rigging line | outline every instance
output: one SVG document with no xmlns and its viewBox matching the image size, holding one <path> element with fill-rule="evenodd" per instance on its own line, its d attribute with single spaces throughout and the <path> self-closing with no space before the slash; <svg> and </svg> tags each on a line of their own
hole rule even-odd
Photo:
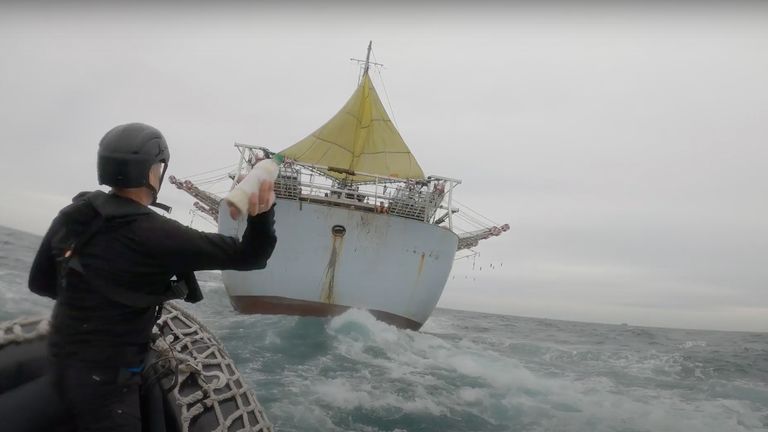
<svg viewBox="0 0 768 432">
<path fill-rule="evenodd" d="M 387 102 L 392 119 L 393 124 L 394 123 L 395 127 L 399 129 L 399 127 L 397 123 L 395 114 L 393 109 L 391 103 L 381 72 L 382 67 L 377 67 L 377 72 L 380 78 Z M 371 53 L 373 55 L 375 63 L 379 63 L 373 51 L 373 49 Z"/>
<path fill-rule="evenodd" d="M 216 181 L 222 181 L 229 178 L 230 177 L 226 174 L 218 174 L 218 175 L 193 179 L 179 179 L 180 181 L 184 181 L 188 180 L 191 181 L 196 184 L 201 184 L 208 183 Z"/>
<path fill-rule="evenodd" d="M 487 224 L 482 223 L 474 218 L 468 217 L 466 214 L 459 217 L 463 220 L 480 229 L 485 229 L 489 227 Z"/>
<path fill-rule="evenodd" d="M 229 176 L 229 173 L 225 173 L 227 174 L 223 174 L 202 178 L 193 181 L 198 184 L 205 183 L 207 183 L 219 181 L 232 180 L 232 177 Z"/>
<path fill-rule="evenodd" d="M 461 238 L 461 236 L 465 235 L 468 231 L 457 228 L 459 227 L 454 226 L 453 228 L 453 232 L 458 236 Z"/>
<path fill-rule="evenodd" d="M 465 213 L 463 216 L 474 222 L 478 225 L 483 226 L 481 227 L 486 228 L 491 226 L 494 224 L 489 225 L 488 223 L 483 221 L 476 218 L 470 214 Z"/>
<path fill-rule="evenodd" d="M 200 176 L 206 174 L 212 173 L 218 171 L 231 168 L 233 168 L 238 165 L 236 164 L 231 164 L 223 167 L 217 168 L 211 170 L 193 174 L 190 175 L 185 177 L 178 177 L 181 179 L 188 179 L 194 177 Z"/>
<path fill-rule="evenodd" d="M 178 179 L 180 183 L 190 182 L 195 186 L 200 186 L 205 184 L 209 184 L 226 178 L 228 177 L 221 176 L 223 177 L 211 178 L 207 178 L 196 180 L 182 179 Z"/>
<path fill-rule="evenodd" d="M 498 222 L 493 220 L 488 217 L 469 207 L 463 204 L 458 204 L 465 207 L 470 212 L 493 225 L 501 225 Z"/>
<path fill-rule="evenodd" d="M 455 228 L 466 231 L 467 232 L 473 231 L 477 231 L 483 228 L 469 222 L 465 220 L 460 219 L 459 222 L 458 226 Z"/>
<path fill-rule="evenodd" d="M 460 213 L 456 213 L 457 217 L 468 222 L 472 223 L 472 224 L 481 228 L 487 228 L 488 224 L 484 222 L 477 219 L 471 215 L 466 213 L 462 214 L 459 212 Z"/>
<path fill-rule="evenodd" d="M 228 176 L 218 176 L 220 177 L 206 178 L 205 178 L 197 180 L 180 180 L 183 182 L 189 181 L 193 183 L 194 185 L 199 186 L 206 184 L 216 183 L 222 181 L 224 181 L 230 179 Z"/>
<path fill-rule="evenodd" d="M 216 173 L 212 173 L 184 178 L 181 180 L 201 181 L 205 181 L 209 179 L 226 177 L 232 171 L 228 170 L 222 170 Z"/>
<path fill-rule="evenodd" d="M 492 225 L 499 225 L 498 223 L 483 215 L 476 211 L 470 207 L 462 203 L 461 203 L 454 199 L 454 202 L 461 207 L 466 210 L 465 215 L 470 215 L 470 217 L 473 213 L 475 215 L 471 217 L 480 217 L 482 221 L 484 219 L 486 222 L 483 223 L 489 223 Z"/>
<path fill-rule="evenodd" d="M 494 225 L 499 225 L 499 223 L 481 214 L 465 204 L 464 204 L 460 202 L 454 198 L 453 201 L 458 205 L 473 213 L 478 216 L 479 216 Z"/>
<path fill-rule="evenodd" d="M 203 191 L 207 191 L 212 188 L 219 185 L 220 182 L 203 182 L 199 183 L 193 183 L 193 186 Z"/>
<path fill-rule="evenodd" d="M 457 213 L 453 216 L 456 217 L 460 220 L 465 222 L 475 228 L 481 229 L 485 229 L 486 227 L 482 225 L 476 223 L 471 220 L 466 218 L 466 215 L 461 215 L 460 217 Z"/>
<path fill-rule="evenodd" d="M 195 213 L 198 213 L 199 215 L 200 220 L 202 220 L 214 227 L 218 227 L 218 224 L 214 223 L 212 220 L 211 221 L 207 215 L 201 214 L 203 213 L 195 210 Z"/>
<path fill-rule="evenodd" d="M 228 189 L 220 191 L 216 191 L 208 192 L 211 194 L 219 196 L 227 194 L 230 190 Z"/>
<path fill-rule="evenodd" d="M 472 252 L 468 254 L 457 258 L 456 257 L 454 261 L 457 261 L 463 259 L 471 258 L 479 254 L 475 251 L 471 249 L 467 249 Z"/>
<path fill-rule="evenodd" d="M 472 214 L 473 212 L 475 216 L 479 216 L 479 221 L 483 222 L 485 224 L 496 226 L 501 226 L 501 224 L 483 215 L 478 212 L 471 209 L 470 210 Z"/>
<path fill-rule="evenodd" d="M 463 230 L 463 233 L 470 233 L 480 231 L 481 231 L 485 228 L 479 227 L 470 227 L 458 228 L 457 226 L 457 229 Z"/>
<path fill-rule="evenodd" d="M 357 85 L 359 85 L 360 81 L 360 76 L 361 72 L 360 65 L 357 63 L 353 63 L 352 60 L 354 59 L 350 59 L 351 62 L 348 64 L 352 67 L 354 67 L 354 71 L 353 69 L 348 69 L 350 70 L 354 72 L 354 73 L 357 77 Z"/>
</svg>

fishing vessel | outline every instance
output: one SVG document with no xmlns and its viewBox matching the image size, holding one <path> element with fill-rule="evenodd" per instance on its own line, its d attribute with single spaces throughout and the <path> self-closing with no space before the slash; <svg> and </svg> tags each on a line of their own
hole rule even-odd
<svg viewBox="0 0 768 432">
<path fill-rule="evenodd" d="M 223 271 L 223 281 L 233 306 L 240 313 L 332 316 L 351 308 L 367 309 L 379 319 L 402 328 L 419 329 L 432 313 L 442 293 L 458 251 L 475 247 L 479 241 L 500 235 L 510 228 L 479 217 L 463 218 L 474 222 L 473 229 L 460 229 L 455 220 L 465 215 L 454 199 L 454 190 L 462 183 L 459 179 L 436 175 L 426 175 L 391 120 L 371 80 L 370 68 L 379 64 L 370 61 L 371 48 L 369 44 L 357 87 L 342 108 L 322 126 L 300 141 L 278 152 L 266 147 L 235 143 L 240 156 L 236 167 L 227 169 L 225 177 L 232 188 L 260 159 L 273 158 L 282 162 L 275 186 L 277 246 L 265 269 L 256 271 Z M 207 186 L 221 179 L 207 172 L 208 177 L 170 178 L 172 183 L 197 199 L 193 207 L 219 225 L 218 232 L 241 237 L 245 228 L 245 220 L 232 220 L 220 196 L 205 190 Z"/>
</svg>

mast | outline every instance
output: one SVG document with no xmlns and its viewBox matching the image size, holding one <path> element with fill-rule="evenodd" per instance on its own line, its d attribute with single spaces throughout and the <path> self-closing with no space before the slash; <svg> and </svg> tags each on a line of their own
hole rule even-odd
<svg viewBox="0 0 768 432">
<path fill-rule="evenodd" d="M 372 50 L 372 41 L 370 41 L 367 50 L 367 54 L 365 60 L 354 58 L 350 58 L 350 60 L 355 62 L 362 66 L 362 72 L 359 77 L 358 85 L 362 81 L 363 77 L 368 74 L 370 65 L 379 66 L 385 66 L 382 64 L 370 61 L 370 57 Z"/>
<path fill-rule="evenodd" d="M 370 62 L 370 57 L 372 46 L 372 40 L 371 40 L 368 45 L 366 58 L 364 68 L 363 75 L 369 74 L 368 73 Z"/>
</svg>

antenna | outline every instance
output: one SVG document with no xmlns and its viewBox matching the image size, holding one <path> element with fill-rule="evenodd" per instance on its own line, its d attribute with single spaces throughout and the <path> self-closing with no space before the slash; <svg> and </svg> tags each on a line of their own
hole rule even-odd
<svg viewBox="0 0 768 432">
<path fill-rule="evenodd" d="M 363 76 L 369 73 L 369 65 L 381 66 L 383 69 L 384 65 L 380 63 L 369 61 L 372 53 L 372 41 L 369 41 L 366 58 L 365 60 L 358 59 L 354 58 L 350 58 L 350 60 L 358 63 L 358 64 L 363 66 L 361 74 L 359 76 L 358 85 L 362 82 Z M 396 125 L 396 122 L 394 113 L 381 72 L 382 71 L 378 70 L 379 76 L 385 95 L 387 102 L 389 106 L 389 112 L 392 118 L 393 123 Z M 375 60 L 375 54 L 374 57 Z"/>
<path fill-rule="evenodd" d="M 350 60 L 358 63 L 359 64 L 363 65 L 363 71 L 361 76 L 368 74 L 370 64 L 371 65 L 379 66 L 383 67 L 385 65 L 378 63 L 370 61 L 370 57 L 372 48 L 372 41 L 369 41 L 369 46 L 368 44 L 366 59 L 364 60 L 354 58 L 350 58 Z"/>
</svg>

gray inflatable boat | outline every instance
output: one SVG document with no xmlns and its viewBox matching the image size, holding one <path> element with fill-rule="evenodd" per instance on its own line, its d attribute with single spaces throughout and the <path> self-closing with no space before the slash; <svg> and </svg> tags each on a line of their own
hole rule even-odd
<svg viewBox="0 0 768 432">
<path fill-rule="evenodd" d="M 189 313 L 171 302 L 164 306 L 161 317 L 155 325 L 152 349 L 147 360 L 142 387 L 142 402 L 143 432 L 273 431 L 253 392 L 247 385 L 217 338 Z M 75 431 L 74 426 L 53 389 L 46 346 L 49 324 L 48 319 L 19 319 L 0 323 L 0 430 L 9 432 L 26 431 Z"/>
</svg>

